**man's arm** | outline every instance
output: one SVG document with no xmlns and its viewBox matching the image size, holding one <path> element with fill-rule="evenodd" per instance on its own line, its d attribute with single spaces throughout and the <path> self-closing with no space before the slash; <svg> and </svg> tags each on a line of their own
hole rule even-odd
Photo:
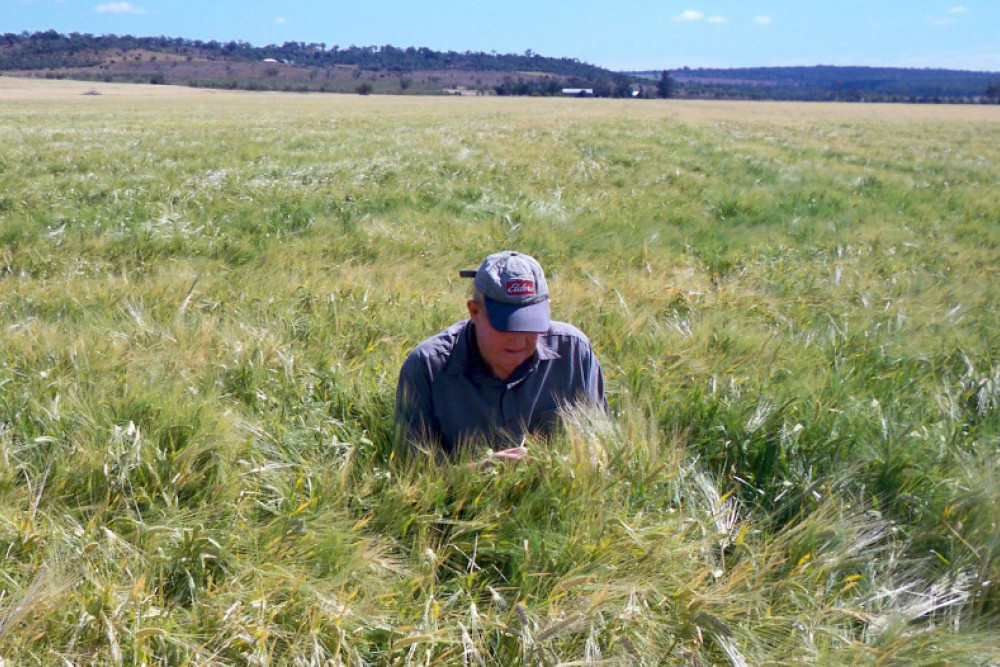
<svg viewBox="0 0 1000 667">
<path fill-rule="evenodd" d="M 591 346 L 588 345 L 585 352 L 584 365 L 585 391 L 586 395 L 594 404 L 598 406 L 606 413 L 609 409 L 605 394 L 603 373 L 601 367 Z"/>
<path fill-rule="evenodd" d="M 575 334 L 573 341 L 573 360 L 575 381 L 570 400 L 576 402 L 587 402 L 594 406 L 598 407 L 607 413 L 609 409 L 605 395 L 603 372 L 589 339 L 580 330 L 572 329 Z"/>
<path fill-rule="evenodd" d="M 400 451 L 409 453 L 424 444 L 436 444 L 440 439 L 440 427 L 434 414 L 429 374 L 424 360 L 412 352 L 404 362 L 400 371 L 396 392 L 395 419 L 397 447 Z"/>
</svg>

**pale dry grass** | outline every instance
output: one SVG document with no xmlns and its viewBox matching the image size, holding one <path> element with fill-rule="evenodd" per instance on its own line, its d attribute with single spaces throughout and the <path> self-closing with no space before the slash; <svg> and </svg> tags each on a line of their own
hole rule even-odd
<svg viewBox="0 0 1000 667">
<path fill-rule="evenodd" d="M 139 101 L 150 98 L 200 97 L 208 98 L 218 91 L 214 91 L 174 86 L 161 86 L 141 84 L 125 84 L 67 80 L 49 80 L 1 76 L 0 81 L 0 101 L 68 101 L 92 91 L 99 92 L 101 97 L 106 96 L 129 101 Z"/>
<path fill-rule="evenodd" d="M 149 99 L 170 109 L 170 99 L 182 104 L 260 105 L 267 107 L 292 103 L 296 110 L 420 117 L 457 114 L 463 117 L 485 114 L 508 113 L 522 121 L 531 118 L 532 123 L 549 118 L 592 118 L 605 116 L 648 120 L 667 119 L 694 125 L 725 123 L 806 126 L 817 123 L 872 121 L 899 123 L 1000 123 L 996 107 L 987 105 L 937 105 L 687 100 L 619 100 L 605 99 L 469 97 L 441 96 L 366 96 L 335 94 L 229 91 L 174 86 L 0 77 L 0 101 L 69 102 L 92 91 L 119 102 L 142 104 Z"/>
</svg>

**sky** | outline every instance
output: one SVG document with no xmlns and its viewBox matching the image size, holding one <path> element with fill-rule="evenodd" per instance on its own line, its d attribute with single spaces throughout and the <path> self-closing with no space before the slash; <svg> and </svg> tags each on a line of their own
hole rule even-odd
<svg viewBox="0 0 1000 667">
<path fill-rule="evenodd" d="M 437 50 L 522 53 L 528 50 L 544 56 L 572 58 L 618 71 L 710 67 L 848 65 L 922 68 L 926 67 L 1000 72 L 1000 1 L 996 0 L 658 0 L 264 0 L 0 0 L 0 33 L 47 31 L 177 37 L 207 41 L 244 41 L 257 46 L 288 42 L 321 43 L 328 47 L 384 45 L 426 47 Z"/>
</svg>

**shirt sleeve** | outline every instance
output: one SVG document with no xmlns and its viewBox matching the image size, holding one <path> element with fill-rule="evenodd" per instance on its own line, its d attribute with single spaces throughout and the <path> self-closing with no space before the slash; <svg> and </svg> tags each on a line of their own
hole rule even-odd
<svg viewBox="0 0 1000 667">
<path fill-rule="evenodd" d="M 583 349 L 583 367 L 584 389 L 587 398 L 606 413 L 609 411 L 605 394 L 603 373 L 592 347 L 588 343 Z"/>
<path fill-rule="evenodd" d="M 425 361 L 415 353 L 411 353 L 404 362 L 400 371 L 396 392 L 395 421 L 396 427 L 397 445 L 408 451 L 426 444 L 440 440 L 440 426 L 434 413 L 429 374 Z"/>
</svg>

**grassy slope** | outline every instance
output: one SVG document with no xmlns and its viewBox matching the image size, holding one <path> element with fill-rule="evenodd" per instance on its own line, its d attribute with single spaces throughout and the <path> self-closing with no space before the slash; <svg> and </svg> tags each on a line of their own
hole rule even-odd
<svg viewBox="0 0 1000 667">
<path fill-rule="evenodd" d="M 577 660 L 761 663 L 878 661 L 993 663 L 1000 560 L 996 335 L 999 124 L 985 109 L 610 101 L 309 97 L 102 86 L 100 97 L 79 94 L 91 86 L 0 80 L 0 550 L 0 654 L 22 663 L 69 661 L 124 662 L 543 663 Z M 490 472 L 403 466 L 387 455 L 397 365 L 414 342 L 461 317 L 466 286 L 454 273 L 502 246 L 531 251 L 550 269 L 555 312 L 590 334 L 605 367 L 615 424 L 574 416 L 564 439 L 536 448 L 537 462 Z"/>
</svg>

